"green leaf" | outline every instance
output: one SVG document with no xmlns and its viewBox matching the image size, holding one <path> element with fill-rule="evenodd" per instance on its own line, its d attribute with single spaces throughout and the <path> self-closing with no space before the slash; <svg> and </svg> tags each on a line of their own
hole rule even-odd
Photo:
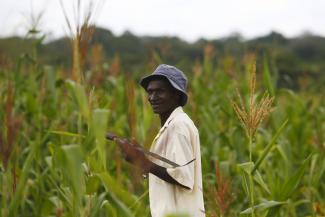
<svg viewBox="0 0 325 217">
<path fill-rule="evenodd" d="M 280 200 L 285 200 L 289 198 L 291 194 L 295 191 L 299 184 L 304 174 L 308 162 L 312 155 L 309 155 L 304 161 L 303 163 L 295 174 L 288 179 L 283 186 L 281 192 L 280 196 Z"/>
<path fill-rule="evenodd" d="M 41 144 L 48 139 L 48 134 L 45 134 L 42 140 L 40 141 L 28 141 L 30 146 L 31 147 L 26 160 L 23 167 L 22 172 L 19 179 L 16 191 L 14 194 L 12 201 L 10 201 L 9 210 L 9 216 L 16 216 L 17 209 L 19 205 L 21 202 L 24 190 L 27 186 L 26 184 L 28 176 L 30 172 L 32 167 L 32 163 Z"/>
<path fill-rule="evenodd" d="M 130 194 L 128 191 L 124 190 L 122 186 L 112 177 L 106 172 L 102 172 L 104 173 L 97 174 L 97 175 L 101 180 L 107 192 L 112 192 L 120 199 L 129 207 L 136 203 L 137 199 L 134 195 Z"/>
<path fill-rule="evenodd" d="M 263 76 L 264 86 L 265 84 L 267 88 L 271 95 L 274 96 L 275 94 L 275 90 L 274 92 L 275 87 L 275 83 L 272 79 L 270 72 L 269 67 L 266 56 L 264 56 L 263 65 L 264 69 L 263 72 Z"/>
<path fill-rule="evenodd" d="M 96 175 L 101 179 L 102 183 L 104 186 L 111 202 L 120 214 L 120 216 L 126 216 L 126 217 L 130 216 L 134 216 L 130 208 L 136 201 L 136 198 L 130 193 L 124 190 L 108 173 L 104 172 Z"/>
<path fill-rule="evenodd" d="M 275 135 L 272 138 L 270 142 L 263 151 L 261 155 L 254 166 L 253 171 L 252 169 L 252 174 L 256 171 L 267 155 L 268 154 L 275 143 L 275 142 L 279 136 L 281 132 L 284 128 L 288 121 L 287 119 L 280 127 L 277 131 Z"/>
<path fill-rule="evenodd" d="M 95 196 L 93 200 L 95 201 L 91 201 L 92 206 L 89 217 L 94 217 L 101 216 L 100 213 L 100 212 L 102 209 L 102 205 L 104 201 L 106 201 L 105 199 L 107 195 L 107 193 L 105 192 L 97 196 L 97 195 Z M 105 216 L 107 216 L 106 214 Z"/>
<path fill-rule="evenodd" d="M 262 211 L 270 208 L 279 206 L 288 203 L 286 202 L 281 202 L 270 200 L 272 201 L 266 201 L 257 205 L 254 206 L 254 212 L 257 211 Z M 251 208 L 249 208 L 245 210 L 241 212 L 239 213 L 241 214 L 251 214 L 253 209 Z"/>
<path fill-rule="evenodd" d="M 111 202 L 118 211 L 120 215 L 118 216 L 133 217 L 136 215 L 132 214 L 132 212 L 121 200 L 116 197 L 114 193 L 110 192 L 107 192 L 107 194 Z"/>
<path fill-rule="evenodd" d="M 60 168 L 63 175 L 68 184 L 69 189 L 72 191 L 73 198 L 72 199 L 73 208 L 72 209 L 73 215 L 77 215 L 80 209 L 82 198 L 85 191 L 85 184 L 83 172 L 82 161 L 83 157 L 80 145 L 66 145 L 58 148 L 57 150 L 55 163 Z"/>
<path fill-rule="evenodd" d="M 93 111 L 92 122 L 92 127 L 96 140 L 96 147 L 102 167 L 102 168 L 106 169 L 106 147 L 105 149 L 106 142 L 105 135 L 107 131 L 108 111 L 109 110 L 103 109 L 96 109 Z"/>
<path fill-rule="evenodd" d="M 257 170 L 253 175 L 253 179 L 268 193 L 270 194 L 270 191 L 267 185 L 264 181 L 261 175 Z M 252 162 L 247 162 L 237 165 L 244 171 L 246 175 L 249 175 L 251 173 L 254 166 L 254 163 Z M 247 176 L 246 179 L 248 180 Z"/>
<path fill-rule="evenodd" d="M 53 130 L 49 131 L 47 131 L 53 134 L 61 135 L 63 136 L 78 137 L 85 138 L 86 136 L 75 133 L 68 132 L 64 131 L 60 131 Z"/>
<path fill-rule="evenodd" d="M 99 176 L 97 176 L 91 175 L 93 176 L 89 176 L 86 180 L 86 193 L 89 195 L 91 195 L 97 192 L 97 190 L 99 187 L 101 183 L 101 180 L 97 177 Z"/>
<path fill-rule="evenodd" d="M 132 213 L 136 216 L 142 217 L 143 215 L 146 211 L 146 207 L 141 203 L 140 199 L 148 193 L 146 192 L 139 198 L 127 191 L 112 177 L 106 172 L 103 173 L 97 174 L 98 177 L 102 180 L 102 184 L 103 184 L 106 190 L 110 195 L 113 202 L 117 205 L 119 209 L 123 209 L 123 213 L 124 212 L 128 213 L 127 209 L 128 210 L 132 210 Z"/>
<path fill-rule="evenodd" d="M 88 100 L 84 86 L 71 80 L 67 80 L 69 81 L 66 81 L 72 92 L 74 97 L 76 100 L 79 107 L 81 114 L 87 119 L 85 120 L 89 120 L 90 112 L 89 106 L 88 104 Z"/>
<path fill-rule="evenodd" d="M 101 208 L 104 209 L 105 209 L 105 211 L 109 214 L 106 216 L 118 217 L 117 211 L 115 209 L 112 205 L 108 200 L 104 200 L 101 205 Z"/>
</svg>

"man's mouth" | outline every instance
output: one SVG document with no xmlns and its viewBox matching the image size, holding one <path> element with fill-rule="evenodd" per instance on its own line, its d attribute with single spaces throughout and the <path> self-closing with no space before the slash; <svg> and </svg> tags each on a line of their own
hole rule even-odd
<svg viewBox="0 0 325 217">
<path fill-rule="evenodd" d="M 156 104 L 151 104 L 151 105 L 155 110 L 155 108 L 159 108 L 161 105 L 162 104 L 154 103 Z"/>
</svg>

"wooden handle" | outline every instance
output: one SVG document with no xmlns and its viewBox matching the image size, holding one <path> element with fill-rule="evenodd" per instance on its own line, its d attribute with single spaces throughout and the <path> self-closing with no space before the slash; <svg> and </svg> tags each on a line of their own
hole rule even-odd
<svg viewBox="0 0 325 217">
<path fill-rule="evenodd" d="M 113 139 L 118 138 L 118 136 L 111 132 L 108 132 L 106 135 L 106 139 L 111 140 L 115 140 Z"/>
</svg>

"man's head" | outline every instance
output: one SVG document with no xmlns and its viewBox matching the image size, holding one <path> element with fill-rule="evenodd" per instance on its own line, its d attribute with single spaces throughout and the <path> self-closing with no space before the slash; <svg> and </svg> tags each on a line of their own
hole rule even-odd
<svg viewBox="0 0 325 217">
<path fill-rule="evenodd" d="M 172 86 L 166 78 L 162 77 L 153 77 L 148 83 L 146 90 L 148 94 L 148 100 L 150 103 L 154 112 L 160 115 L 170 114 L 176 107 L 180 106 L 181 102 L 181 93 L 174 88 Z"/>
<path fill-rule="evenodd" d="M 172 95 L 168 96 L 173 99 L 170 100 L 177 100 L 177 106 L 184 106 L 186 103 L 188 98 L 186 92 L 187 83 L 187 79 L 183 72 L 176 68 L 176 67 L 164 64 L 160 64 L 152 74 L 148 76 L 143 78 L 140 82 L 140 85 L 148 92 L 149 96 L 149 102 L 153 105 L 151 101 L 150 100 L 150 94 L 148 90 L 149 84 L 152 84 L 149 86 L 154 86 L 156 89 L 156 86 L 162 87 L 162 86 Z"/>
</svg>

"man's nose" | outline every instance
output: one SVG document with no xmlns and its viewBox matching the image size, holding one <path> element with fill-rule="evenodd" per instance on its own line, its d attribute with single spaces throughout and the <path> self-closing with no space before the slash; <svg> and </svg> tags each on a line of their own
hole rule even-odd
<svg viewBox="0 0 325 217">
<path fill-rule="evenodd" d="M 153 101 L 157 99 L 157 94 L 154 92 L 150 94 L 149 97 L 149 101 Z"/>
</svg>

